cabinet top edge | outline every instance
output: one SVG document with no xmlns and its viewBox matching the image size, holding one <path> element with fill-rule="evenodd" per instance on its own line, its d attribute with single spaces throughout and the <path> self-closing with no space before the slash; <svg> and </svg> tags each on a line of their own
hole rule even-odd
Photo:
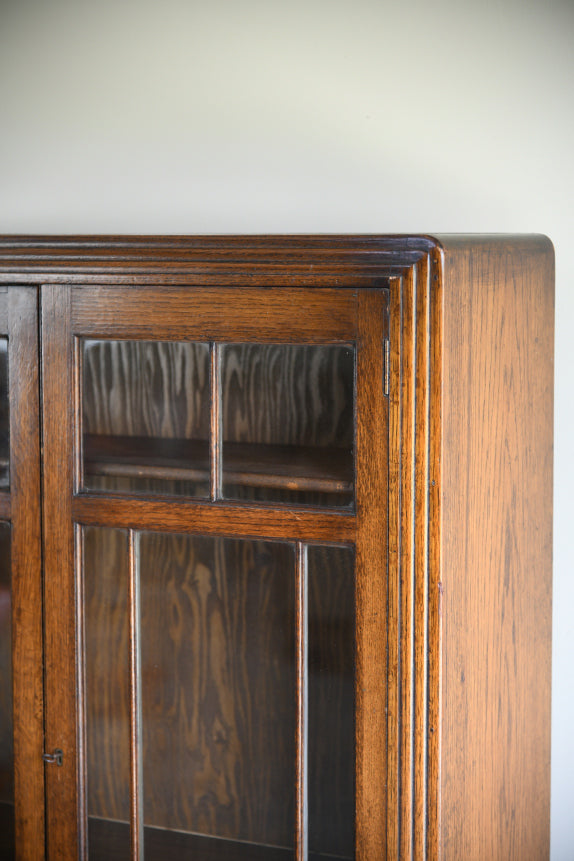
<svg viewBox="0 0 574 861">
<path fill-rule="evenodd" d="M 234 271 L 250 268 L 273 271 L 292 271 L 294 277 L 303 272 L 310 279 L 314 271 L 329 274 L 357 271 L 389 277 L 414 264 L 423 257 L 436 253 L 446 254 L 479 245 L 504 245 L 517 250 L 526 243 L 531 250 L 541 243 L 551 247 L 549 240 L 539 235 L 388 234 L 202 235 L 15 235 L 0 235 L 0 280 L 5 282 L 10 275 L 29 275 L 31 281 L 52 280 L 58 274 L 108 273 L 126 277 L 140 273 L 156 274 L 159 267 L 173 276 L 225 268 Z"/>
</svg>

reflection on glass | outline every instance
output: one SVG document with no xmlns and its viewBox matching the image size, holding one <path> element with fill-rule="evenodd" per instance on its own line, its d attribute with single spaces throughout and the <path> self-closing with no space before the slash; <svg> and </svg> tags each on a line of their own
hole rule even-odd
<svg viewBox="0 0 574 861">
<path fill-rule="evenodd" d="M 0 521 L 0 857 L 8 861 L 15 858 L 14 829 L 14 778 L 12 701 L 11 586 L 10 524 Z"/>
<path fill-rule="evenodd" d="M 6 338 L 0 338 L 0 489 L 8 489 L 9 485 L 9 404 L 8 381 L 8 342 Z"/>
<path fill-rule="evenodd" d="M 120 530 L 87 526 L 84 531 L 84 556 L 83 577 L 84 593 L 86 720 L 88 833 L 89 861 L 105 861 L 110 858 L 129 858 L 130 836 L 129 832 L 130 752 L 128 568 L 127 533 Z"/>
<path fill-rule="evenodd" d="M 193 857 L 241 859 L 275 858 L 270 846 L 289 848 L 278 857 L 293 857 L 295 697 L 294 684 L 294 547 L 280 543 L 147 533 L 140 536 L 141 661 L 145 859 L 180 857 L 175 851 L 186 848 Z M 225 855 L 215 855 L 218 844 L 227 850 Z"/>
<path fill-rule="evenodd" d="M 154 493 L 205 497 L 209 495 L 209 346 L 205 344 L 162 342 L 85 340 L 83 344 L 83 413 L 84 485 L 86 489 L 110 492 Z"/>
<path fill-rule="evenodd" d="M 309 754 L 309 852 L 349 859 L 354 858 L 354 655 L 355 643 L 354 620 L 354 553 L 352 549 L 328 546 L 309 546 L 308 551 L 308 628 Z"/>
<path fill-rule="evenodd" d="M 346 346 L 324 346 L 235 344 L 224 347 L 222 373 L 223 434 L 223 494 L 226 498 L 349 507 L 353 504 L 354 392 L 354 350 Z"/>
</svg>

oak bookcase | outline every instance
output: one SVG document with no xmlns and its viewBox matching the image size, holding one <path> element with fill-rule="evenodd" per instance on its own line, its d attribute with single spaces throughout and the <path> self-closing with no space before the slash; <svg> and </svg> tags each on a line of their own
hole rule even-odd
<svg viewBox="0 0 574 861">
<path fill-rule="evenodd" d="M 457 861 L 548 858 L 549 835 L 553 307 L 554 262 L 551 243 L 542 236 L 67 237 L 0 238 L 0 858 L 13 859 L 241 859 Z"/>
</svg>

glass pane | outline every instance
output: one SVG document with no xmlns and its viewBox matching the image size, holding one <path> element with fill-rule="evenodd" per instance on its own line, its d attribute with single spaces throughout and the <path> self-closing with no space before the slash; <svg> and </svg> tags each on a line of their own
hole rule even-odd
<svg viewBox="0 0 574 861">
<path fill-rule="evenodd" d="M 140 541 L 141 660 L 145 860 L 183 857 L 242 859 L 293 858 L 295 729 L 294 626 L 294 548 L 286 544 L 190 536 L 142 533 Z"/>
<path fill-rule="evenodd" d="M 354 435 L 354 350 L 347 346 L 322 346 L 235 344 L 224 347 L 222 372 L 223 430 L 223 495 L 228 498 L 345 507 L 353 505 Z"/>
<path fill-rule="evenodd" d="M 0 522 L 0 857 L 7 860 L 15 858 L 14 829 L 14 784 L 12 670 L 11 585 L 10 525 L 5 522 Z"/>
<path fill-rule="evenodd" d="M 9 486 L 9 404 L 8 381 L 8 342 L 6 338 L 0 338 L 0 489 L 7 489 Z"/>
<path fill-rule="evenodd" d="M 209 435 L 210 413 L 209 380 L 209 346 L 205 344 L 127 341 L 87 341 L 83 341 L 83 404 L 84 488 L 106 492 L 151 493 L 205 497 L 209 495 Z"/>
<path fill-rule="evenodd" d="M 129 673 L 128 554 L 127 533 L 120 530 L 87 526 L 84 531 L 84 593 L 86 726 L 88 828 L 89 861 L 103 861 L 110 858 L 129 858 L 130 724 Z"/>
<path fill-rule="evenodd" d="M 309 847 L 312 858 L 318 855 L 354 859 L 354 660 L 355 642 L 354 619 L 354 553 L 352 549 L 328 546 L 309 546 L 308 551 L 308 610 L 309 774 Z"/>
</svg>

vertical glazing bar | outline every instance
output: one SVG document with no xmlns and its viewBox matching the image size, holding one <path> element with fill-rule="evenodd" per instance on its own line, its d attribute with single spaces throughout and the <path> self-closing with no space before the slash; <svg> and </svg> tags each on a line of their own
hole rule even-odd
<svg viewBox="0 0 574 861">
<path fill-rule="evenodd" d="M 215 343 L 211 343 L 210 348 L 211 407 L 210 436 L 210 461 L 211 465 L 210 476 L 210 494 L 212 502 L 222 498 L 222 476 L 221 472 L 222 458 L 222 412 L 221 407 L 222 403 L 221 384 L 221 359 L 222 345 Z"/>
<path fill-rule="evenodd" d="M 129 647 L 130 669 L 130 809 L 131 853 L 132 861 L 143 861 L 143 795 L 142 772 L 141 691 L 140 647 L 140 600 L 139 577 L 139 535 L 133 530 L 129 530 Z"/>
<path fill-rule="evenodd" d="M 77 668 L 78 724 L 78 739 L 77 743 L 79 784 L 78 791 L 78 832 L 79 858 L 83 861 L 89 856 L 87 820 L 88 816 L 87 795 L 86 726 L 86 686 L 85 682 L 86 664 L 85 611 L 84 560 L 84 550 L 83 529 L 80 525 L 74 524 L 74 544 L 76 579 L 76 630 L 78 657 Z"/>
<path fill-rule="evenodd" d="M 295 843 L 296 847 L 295 857 L 296 861 L 307 861 L 308 855 L 308 579 L 307 546 L 301 542 L 297 542 L 296 601 L 296 646 L 297 650 L 296 663 L 297 692 L 296 729 L 296 819 Z"/>
</svg>

